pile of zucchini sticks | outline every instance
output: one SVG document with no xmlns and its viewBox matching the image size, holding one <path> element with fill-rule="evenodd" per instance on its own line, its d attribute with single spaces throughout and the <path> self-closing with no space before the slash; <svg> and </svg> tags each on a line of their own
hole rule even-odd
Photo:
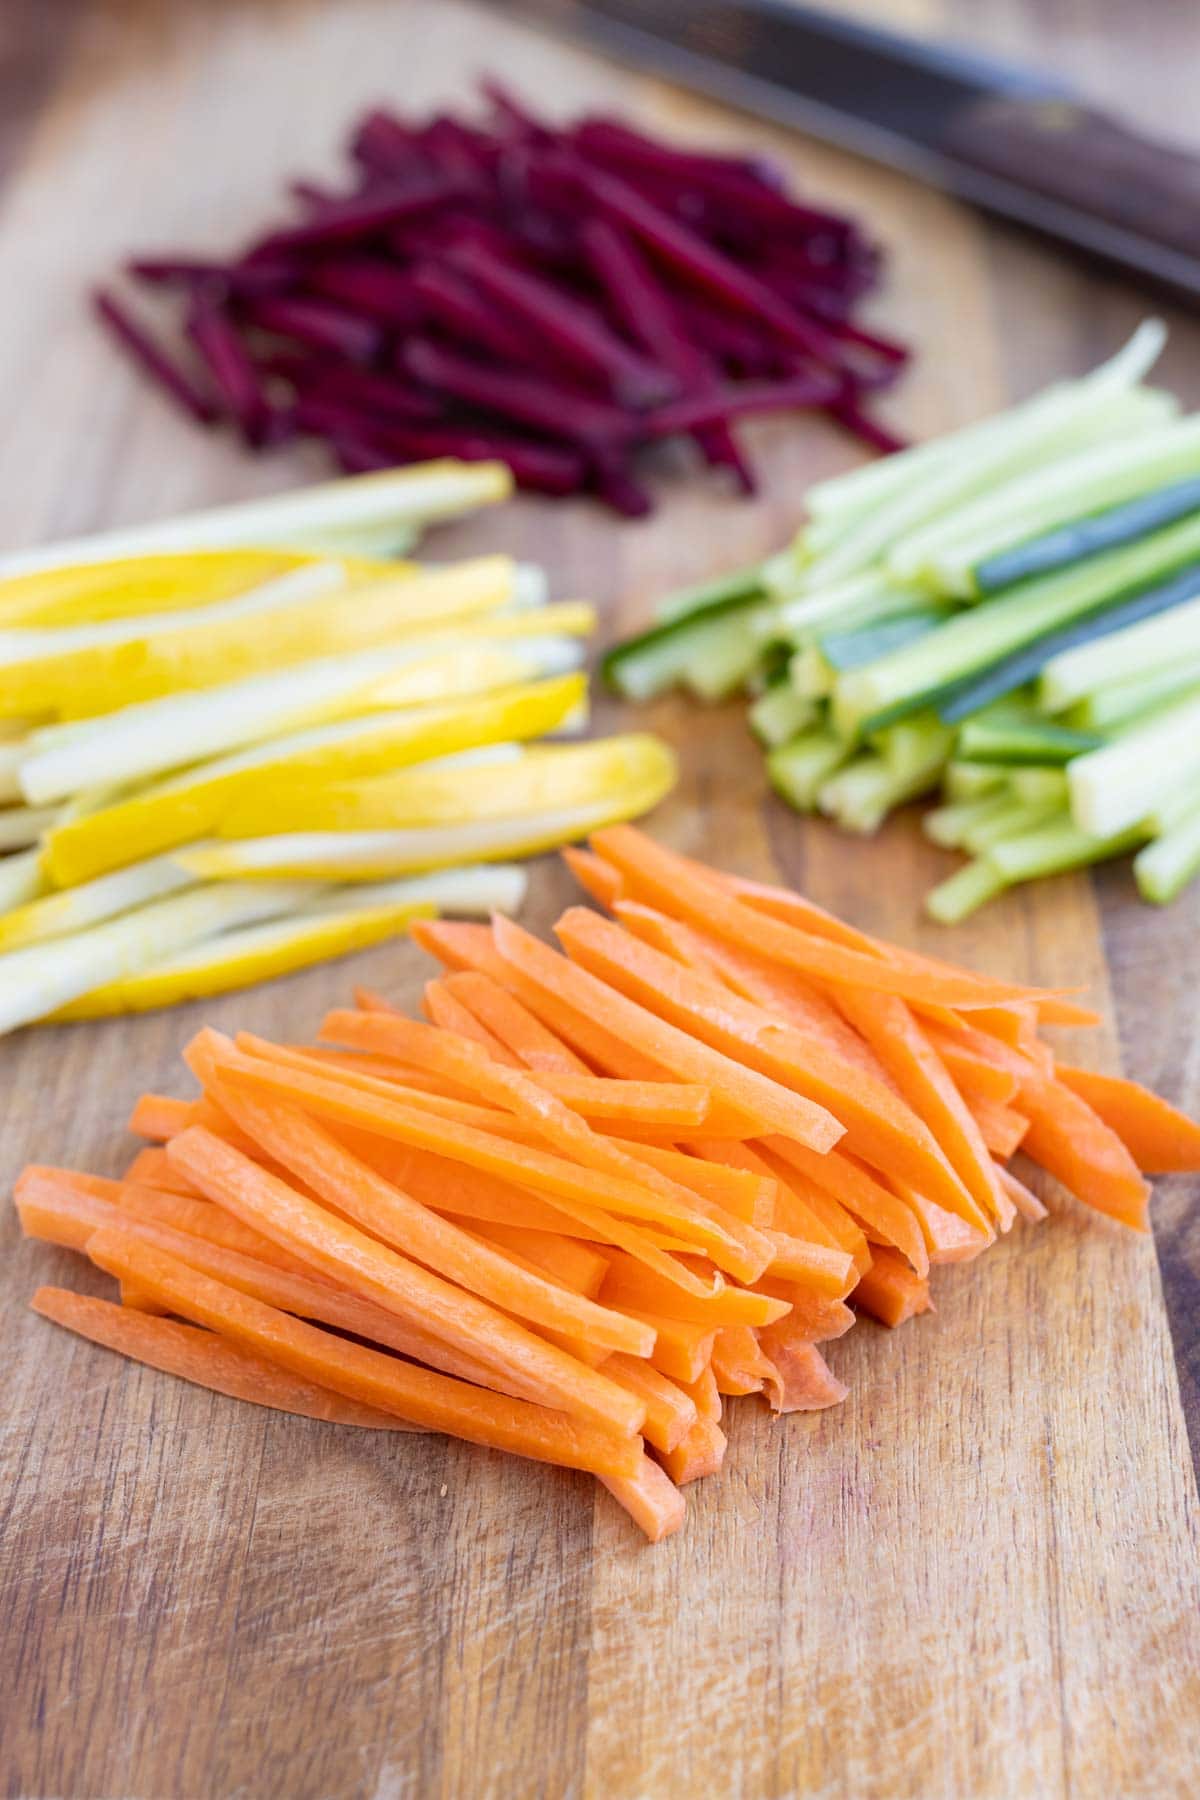
<svg viewBox="0 0 1200 1800">
<path fill-rule="evenodd" d="M 435 912 L 513 912 L 521 903 L 526 877 L 515 859 L 645 811 L 672 785 L 671 753 L 649 736 L 536 743 L 576 732 L 586 717 L 583 641 L 595 623 L 590 605 L 548 602 L 543 573 L 496 554 L 439 566 L 392 560 L 424 524 L 506 496 L 512 479 L 502 465 L 447 462 L 361 477 L 0 560 L 0 1032 L 40 1019 L 97 1017 L 219 992 L 374 943 Z"/>
<path fill-rule="evenodd" d="M 873 833 L 894 808 L 941 787 L 943 803 L 925 817 L 928 836 L 973 858 L 927 898 L 933 917 L 954 923 L 1012 885 L 1135 850 L 1134 873 L 1144 899 L 1167 903 L 1200 871 L 1200 416 L 1182 417 L 1172 395 L 1143 385 L 1166 334 L 1150 320 L 1112 360 L 1084 378 L 1061 382 L 1009 411 L 810 489 L 807 521 L 790 547 L 764 564 L 667 602 L 654 628 L 610 653 L 606 676 L 625 697 L 646 700 L 677 684 L 710 701 L 747 689 L 756 695 L 749 713 L 775 789 L 800 812 L 819 811 L 853 832 Z"/>
<path fill-rule="evenodd" d="M 118 1180 L 40 1164 L 24 1169 L 13 1196 L 26 1235 L 82 1254 L 121 1287 L 108 1298 L 45 1285 L 32 1298 L 39 1315 L 138 1362 L 254 1404 L 348 1426 L 432 1431 L 595 1475 L 653 1541 L 682 1526 L 686 1491 L 727 1464 L 727 1401 L 757 1393 L 779 1414 L 837 1407 L 848 1388 L 824 1359 L 863 1313 L 892 1328 L 929 1311 L 941 1266 L 980 1258 L 1016 1224 L 1047 1216 L 1023 1177 L 1035 1166 L 1109 1219 L 1146 1231 L 1151 1173 L 1200 1168 L 1200 1126 L 1136 1083 L 1059 1062 L 1043 1029 L 1097 1019 L 1066 996 L 935 962 L 853 928 L 797 893 L 715 871 L 619 825 L 564 857 L 603 911 L 572 905 L 555 924 L 559 950 L 511 922 L 418 921 L 412 935 L 443 967 L 424 989 L 422 1023 L 363 989 L 306 1046 L 202 1028 L 184 1049 L 197 1097 L 142 1094 L 128 1123 L 147 1143 Z M 811 1456 L 815 1439 L 777 1447 Z"/>
</svg>

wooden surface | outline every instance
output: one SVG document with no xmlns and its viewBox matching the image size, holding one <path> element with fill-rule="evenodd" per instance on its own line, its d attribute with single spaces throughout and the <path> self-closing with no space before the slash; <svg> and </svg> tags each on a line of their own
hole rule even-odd
<svg viewBox="0 0 1200 1800">
<path fill-rule="evenodd" d="M 829 1351 L 852 1396 L 834 1413 L 773 1423 L 756 1402 L 735 1403 L 727 1473 L 690 1491 L 686 1532 L 651 1551 L 588 1481 L 436 1441 L 392 1441 L 261 1413 L 125 1365 L 29 1316 L 23 1303 L 39 1280 L 94 1285 L 68 1255 L 24 1243 L 5 1213 L 0 1524 L 0 1786 L 21 1800 L 198 1797 L 785 1796 L 949 1800 L 1192 1794 L 1200 1781 L 1200 1617 L 1194 1484 L 1176 1369 L 1195 1424 L 1200 1318 L 1194 1183 L 1174 1182 L 1155 1201 L 1157 1244 L 1173 1312 L 1173 1348 L 1154 1249 L 1066 1203 L 1042 1231 L 1019 1230 L 976 1271 L 941 1273 L 937 1313 L 892 1335 L 865 1323 Z M 913 337 L 923 353 L 894 410 L 918 434 L 962 422 L 1114 347 L 1144 302 L 893 176 L 721 114 L 459 4 L 40 5 L 30 0 L 0 20 L 1 542 L 7 546 L 290 483 L 317 470 L 303 455 L 260 464 L 174 420 L 101 346 L 80 302 L 84 287 L 130 249 L 227 243 L 262 220 L 284 176 L 325 169 L 355 107 L 384 95 L 412 107 L 458 98 L 485 67 L 558 109 L 617 102 L 666 127 L 789 154 L 813 191 L 860 209 L 894 252 L 880 319 Z M 1090 1047 L 1195 1108 L 1200 1100 L 1197 898 L 1162 916 L 1137 906 L 1126 871 L 1018 893 L 956 934 L 953 954 L 1016 977 L 1085 984 L 1119 1028 Z M 787 421 L 758 433 L 769 491 L 751 506 L 704 482 L 664 481 L 657 518 L 628 528 L 585 505 L 518 506 L 437 538 L 436 553 L 499 543 L 547 562 L 558 594 L 594 593 L 612 634 L 641 620 L 656 593 L 777 545 L 796 521 L 804 482 L 851 460 L 834 431 Z M 915 901 L 945 863 L 904 820 L 867 846 L 800 823 L 769 801 L 736 708 L 704 715 L 670 702 L 650 719 L 685 750 L 685 780 L 654 826 L 668 840 L 750 873 L 779 871 L 866 926 L 944 951 Z M 191 1008 L 158 1018 L 23 1035 L 0 1046 L 1 1179 L 32 1157 L 115 1171 L 133 1148 L 119 1121 L 140 1089 L 178 1081 L 177 1048 L 199 1017 Z M 1199 35 L 1184 6 L 1046 8 L 1006 0 L 976 30 L 993 47 L 1053 61 L 1145 119 L 1200 139 L 1189 105 Z M 217 1022 L 301 1035 L 352 979 L 342 964 L 202 1009 Z M 418 952 L 392 947 L 361 958 L 352 973 L 414 1001 L 424 972 Z M 1200 329 L 1177 319 L 1164 374 L 1197 404 Z M 889 15 L 966 32 L 978 8 L 916 0 Z M 546 928 L 569 885 L 551 863 L 539 874 L 529 921 Z"/>
</svg>

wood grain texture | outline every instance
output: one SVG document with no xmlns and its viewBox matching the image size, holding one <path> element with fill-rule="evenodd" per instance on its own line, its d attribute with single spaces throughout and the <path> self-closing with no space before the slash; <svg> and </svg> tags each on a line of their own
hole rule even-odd
<svg viewBox="0 0 1200 1800">
<path fill-rule="evenodd" d="M 736 1406 L 727 1473 L 691 1491 L 686 1532 L 651 1552 L 588 1482 L 434 1439 L 394 1440 L 265 1414 L 128 1366 L 28 1315 L 24 1302 L 40 1280 L 100 1288 L 68 1255 L 24 1243 L 4 1212 L 4 1405 L 0 1428 L 0 1789 L 21 1800 L 496 1797 L 812 1796 L 830 1800 L 1186 1796 L 1200 1773 L 1200 1609 L 1194 1485 L 1155 1250 L 1065 1202 L 1042 1231 L 1019 1230 L 976 1271 L 942 1271 L 936 1313 L 892 1335 L 864 1323 L 829 1352 L 852 1397 L 832 1414 L 774 1422 L 752 1401 Z M 791 159 L 812 190 L 858 208 L 890 244 L 893 273 L 878 316 L 925 349 L 895 411 L 915 433 L 957 424 L 1111 348 L 1142 311 L 1142 301 L 901 180 L 639 81 L 465 5 L 369 0 L 114 5 L 84 0 L 55 44 L 55 73 L 12 144 L 0 209 L 0 267 L 10 272 L 0 344 L 0 539 L 6 546 L 279 486 L 318 471 L 305 454 L 259 463 L 173 419 L 98 342 L 80 292 L 132 248 L 228 243 L 260 222 L 285 176 L 326 165 L 355 107 L 388 95 L 413 108 L 460 97 L 470 76 L 492 67 L 557 110 L 617 101 L 669 130 L 762 144 Z M 1 1180 L 32 1158 L 116 1170 L 133 1149 L 120 1120 L 140 1090 L 179 1081 L 178 1047 L 201 1017 L 297 1036 L 358 977 L 413 1003 L 426 970 L 415 950 L 389 948 L 204 1007 L 97 1026 L 29 1033 L 0 1046 Z M 1125 1066 L 1187 1105 L 1200 1103 L 1198 899 L 1161 916 L 1137 906 L 1124 871 L 1047 883 L 989 910 L 955 936 L 954 952 L 982 967 L 1088 987 L 1118 1024 Z M 784 422 L 758 431 L 768 492 L 749 506 L 707 481 L 665 483 L 655 519 L 625 527 L 585 505 L 521 505 L 438 536 L 437 554 L 498 542 L 548 563 L 557 592 L 596 595 L 610 636 L 641 621 L 657 592 L 773 547 L 795 523 L 805 482 L 849 460 L 833 430 Z M 770 800 L 736 708 L 704 715 L 672 700 L 649 717 L 684 753 L 684 782 L 655 822 L 664 839 L 752 873 L 780 872 L 870 928 L 944 951 L 914 902 L 946 862 L 902 819 L 869 845 L 799 822 Z M 1198 46 L 1188 7 L 997 5 L 909 0 L 890 15 L 930 30 L 956 19 L 999 49 L 1055 59 L 1095 93 L 1196 137 L 1187 76 Z M 1200 1278 L 1193 1184 L 1174 1182 L 1154 1204 L 1186 1399 L 1197 1399 Z M 1166 375 L 1196 404 L 1200 328 L 1178 319 Z M 553 862 L 539 871 L 528 922 L 545 930 L 571 886 Z M 1086 1054 L 1116 1058 L 1115 1034 Z"/>
</svg>

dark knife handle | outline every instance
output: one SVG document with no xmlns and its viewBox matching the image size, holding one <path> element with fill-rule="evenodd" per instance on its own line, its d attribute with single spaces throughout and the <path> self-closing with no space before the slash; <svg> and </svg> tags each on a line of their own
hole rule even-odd
<svg viewBox="0 0 1200 1800">
<path fill-rule="evenodd" d="M 1145 240 L 1193 257 L 1200 253 L 1200 158 L 1143 139 L 1106 115 L 1068 101 L 989 98 L 969 104 L 952 115 L 942 145 L 955 160 L 985 174 L 1004 179 Z"/>
</svg>

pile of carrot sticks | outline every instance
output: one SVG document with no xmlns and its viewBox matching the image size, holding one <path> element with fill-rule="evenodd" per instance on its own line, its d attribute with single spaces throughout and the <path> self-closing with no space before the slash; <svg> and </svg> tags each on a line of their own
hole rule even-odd
<svg viewBox="0 0 1200 1800">
<path fill-rule="evenodd" d="M 425 1021 L 410 1020 L 371 992 L 326 1018 L 313 1047 L 201 1030 L 185 1050 L 199 1098 L 142 1097 L 130 1125 L 149 1141 L 119 1181 L 36 1165 L 21 1174 L 15 1197 L 26 1234 L 79 1251 L 120 1283 L 120 1303 L 45 1286 L 34 1309 L 95 1342 L 224 1394 L 317 1419 L 377 1429 L 432 1431 L 596 1475 L 653 1542 L 682 1525 L 687 1484 L 722 1468 L 724 1400 L 759 1392 L 777 1412 L 828 1408 L 847 1394 L 821 1352 L 865 1313 L 891 1327 L 929 1309 L 932 1266 L 976 1257 L 1016 1221 L 1045 1217 L 1044 1203 L 1006 1166 L 1018 1150 L 1092 1208 L 1145 1231 L 1149 1173 L 1200 1168 L 1200 1126 L 1134 1083 L 1057 1063 L 1041 1027 L 1096 1021 L 1067 995 L 988 978 L 872 939 L 791 892 L 716 872 L 620 825 L 566 858 L 602 911 L 572 906 L 556 924 L 560 952 L 503 917 L 488 925 L 427 921 L 413 933 L 444 967 L 424 990 Z"/>
</svg>

